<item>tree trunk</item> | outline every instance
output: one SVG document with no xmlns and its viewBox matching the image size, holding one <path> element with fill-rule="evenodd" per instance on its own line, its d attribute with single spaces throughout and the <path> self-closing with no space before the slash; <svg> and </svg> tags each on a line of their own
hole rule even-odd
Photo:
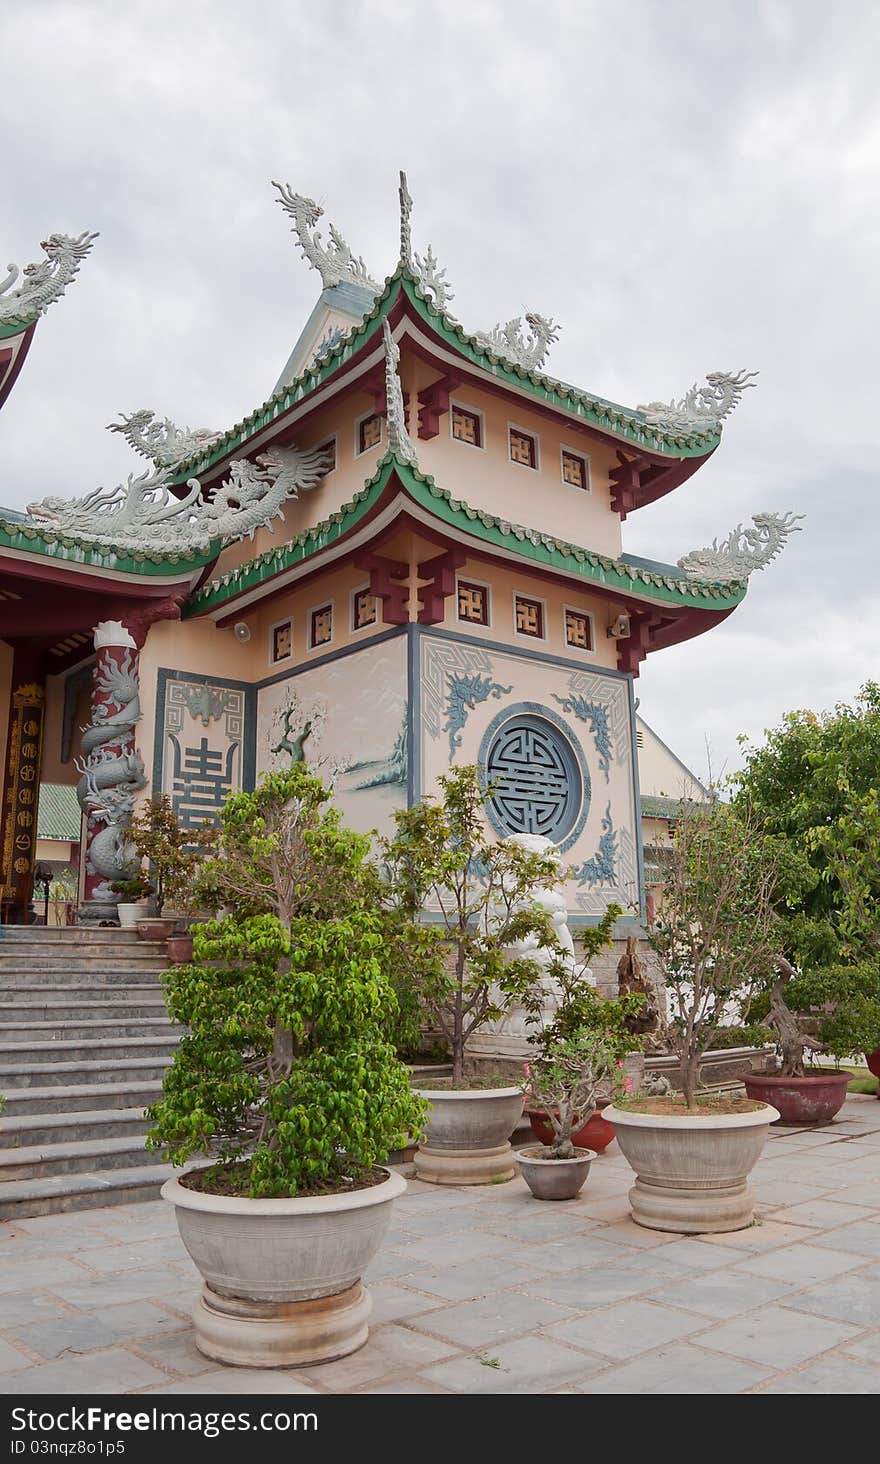
<svg viewBox="0 0 880 1464">
<path fill-rule="evenodd" d="M 684 1055 L 680 1059 L 683 1090 L 688 1110 L 692 1112 L 698 1111 L 696 1096 L 699 1081 L 700 1065 L 700 1053 Z"/>
</svg>

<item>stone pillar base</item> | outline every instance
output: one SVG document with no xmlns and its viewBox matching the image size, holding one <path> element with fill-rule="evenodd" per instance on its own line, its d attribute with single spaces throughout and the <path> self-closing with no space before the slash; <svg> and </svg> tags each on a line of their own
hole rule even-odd
<svg viewBox="0 0 880 1464">
<path fill-rule="evenodd" d="M 517 1166 L 511 1145 L 509 1141 L 501 1145 L 483 1150 L 439 1150 L 420 1145 L 416 1152 L 414 1161 L 417 1178 L 426 1182 L 443 1185 L 470 1185 L 505 1182 L 515 1177 Z"/>
<path fill-rule="evenodd" d="M 279 1303 L 218 1295 L 206 1284 L 193 1312 L 196 1346 L 207 1357 L 228 1364 L 255 1368 L 307 1366 L 332 1361 L 356 1351 L 367 1341 L 372 1299 L 360 1281 L 338 1294 L 306 1301 Z"/>
<path fill-rule="evenodd" d="M 116 901 L 86 900 L 79 905 L 77 913 L 77 924 L 96 926 L 119 926 L 118 908 Z"/>
<path fill-rule="evenodd" d="M 646 1228 L 683 1234 L 721 1233 L 746 1228 L 754 1221 L 754 1202 L 746 1180 L 729 1186 L 676 1188 L 655 1186 L 638 1178 L 629 1193 L 633 1221 Z"/>
</svg>

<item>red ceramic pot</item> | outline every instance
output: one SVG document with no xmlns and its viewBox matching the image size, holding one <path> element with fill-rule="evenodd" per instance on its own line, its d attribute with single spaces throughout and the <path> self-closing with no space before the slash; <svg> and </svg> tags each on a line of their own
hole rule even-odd
<svg viewBox="0 0 880 1464">
<path fill-rule="evenodd" d="M 869 1071 L 880 1080 L 880 1047 L 871 1052 L 864 1054 Z M 877 1098 L 880 1099 L 880 1086 L 878 1086 Z"/>
<path fill-rule="evenodd" d="M 602 1116 L 601 1109 L 597 1108 L 582 1126 L 572 1133 L 572 1142 L 575 1148 L 592 1150 L 596 1153 L 602 1153 L 616 1136 L 613 1125 Z M 534 1136 L 546 1145 L 552 1144 L 554 1138 L 553 1129 L 546 1112 L 539 1110 L 528 1110 L 528 1117 Z"/>
<path fill-rule="evenodd" d="M 147 917 L 136 921 L 137 936 L 141 939 L 151 941 L 167 940 L 173 933 L 176 921 L 169 919 L 165 919 L 161 917 Z"/>
<path fill-rule="evenodd" d="M 169 958 L 174 964 L 187 962 L 192 959 L 193 951 L 193 939 L 192 935 L 173 935 L 167 938 L 166 944 Z"/>
<path fill-rule="evenodd" d="M 756 1101 L 767 1103 L 776 1108 L 783 1124 L 825 1123 L 833 1119 L 845 1101 L 848 1083 L 853 1075 L 846 1071 L 825 1070 L 803 1077 L 791 1077 L 780 1075 L 748 1074 L 743 1077 L 747 1096 Z"/>
</svg>

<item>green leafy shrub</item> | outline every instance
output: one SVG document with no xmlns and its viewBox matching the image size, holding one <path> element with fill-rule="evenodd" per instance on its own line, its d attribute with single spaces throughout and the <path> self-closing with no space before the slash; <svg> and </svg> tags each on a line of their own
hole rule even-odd
<svg viewBox="0 0 880 1464">
<path fill-rule="evenodd" d="M 330 794 L 300 763 L 264 779 L 254 793 L 233 794 L 222 811 L 218 847 L 196 872 L 195 895 L 205 910 L 227 912 L 195 929 L 193 962 L 170 969 L 166 979 L 170 1016 L 188 1027 L 163 1082 L 163 1097 L 151 1111 L 150 1148 L 163 1148 L 171 1163 L 180 1164 L 199 1151 L 219 1159 L 200 1187 L 258 1197 L 321 1193 L 347 1188 L 424 1126 L 424 1105 L 410 1089 L 407 1072 L 387 1038 L 388 1014 L 395 1004 L 366 839 L 344 828 L 338 813 L 325 807 Z"/>
<path fill-rule="evenodd" d="M 138 903 L 147 899 L 153 892 L 154 886 L 144 875 L 133 875 L 132 877 L 111 882 L 110 887 L 113 892 L 119 894 L 125 903 Z"/>
</svg>

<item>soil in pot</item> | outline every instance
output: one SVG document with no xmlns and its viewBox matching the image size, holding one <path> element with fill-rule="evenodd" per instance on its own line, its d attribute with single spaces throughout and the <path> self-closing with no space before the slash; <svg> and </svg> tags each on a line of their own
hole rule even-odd
<svg viewBox="0 0 880 1464">
<path fill-rule="evenodd" d="M 846 1070 L 828 1069 L 808 1072 L 804 1077 L 785 1076 L 781 1074 L 744 1074 L 743 1079 L 747 1094 L 752 1098 L 770 1103 L 778 1110 L 781 1123 L 788 1124 L 826 1123 L 833 1119 L 844 1103 L 851 1074 Z"/>
<path fill-rule="evenodd" d="M 594 1150 L 577 1147 L 573 1158 L 558 1158 L 550 1154 L 548 1148 L 535 1146 L 518 1152 L 515 1156 L 520 1166 L 521 1173 L 534 1197 L 543 1200 L 568 1200 L 576 1197 L 587 1179 L 592 1161 L 597 1157 Z"/>
<path fill-rule="evenodd" d="M 622 1100 L 615 1107 L 627 1112 L 665 1116 L 701 1117 L 724 1116 L 756 1112 L 767 1105 L 763 1101 L 754 1101 L 749 1098 L 710 1095 L 698 1096 L 696 1113 L 689 1110 L 683 1096 L 679 1094 Z"/>
<path fill-rule="evenodd" d="M 604 1118 L 601 1109 L 597 1108 L 572 1134 L 572 1142 L 576 1148 L 589 1149 L 601 1154 L 615 1138 L 614 1126 Z M 543 1145 L 551 1145 L 554 1140 L 554 1132 L 547 1114 L 539 1110 L 528 1110 L 528 1118 L 534 1135 Z"/>
<path fill-rule="evenodd" d="M 200 1167 L 180 1175 L 179 1182 L 183 1187 L 202 1194 L 246 1198 L 250 1187 L 250 1165 L 248 1161 L 241 1161 L 233 1164 L 219 1164 Z M 344 1179 L 298 1190 L 295 1198 L 308 1198 L 348 1194 L 386 1182 L 389 1172 L 383 1168 L 375 1167 L 369 1170 L 353 1170 L 352 1175 Z M 268 1199 L 289 1199 L 295 1197 L 281 1193 L 261 1197 Z"/>
</svg>

